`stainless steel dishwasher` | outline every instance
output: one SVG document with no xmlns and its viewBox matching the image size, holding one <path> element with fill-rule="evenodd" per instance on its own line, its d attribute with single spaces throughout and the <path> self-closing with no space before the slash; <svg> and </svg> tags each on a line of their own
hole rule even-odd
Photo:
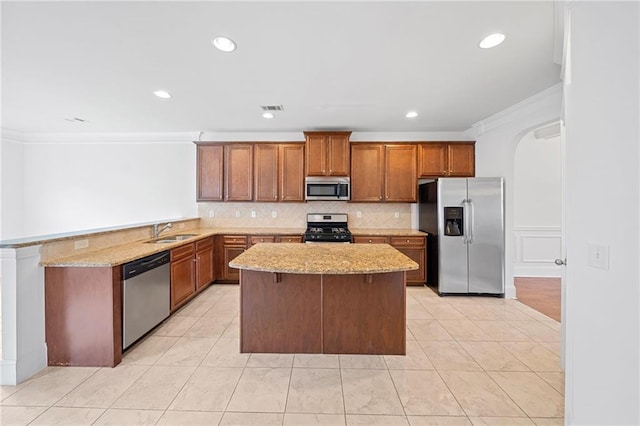
<svg viewBox="0 0 640 426">
<path fill-rule="evenodd" d="M 123 265 L 123 351 L 170 315 L 170 251 L 164 251 Z"/>
</svg>

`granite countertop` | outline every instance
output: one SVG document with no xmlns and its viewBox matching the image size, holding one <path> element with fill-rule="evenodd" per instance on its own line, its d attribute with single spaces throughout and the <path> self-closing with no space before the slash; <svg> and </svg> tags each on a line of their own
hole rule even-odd
<svg viewBox="0 0 640 426">
<path fill-rule="evenodd" d="M 250 248 L 238 256 L 229 263 L 230 267 L 249 270 L 282 273 L 319 274 L 361 274 L 395 272 L 413 270 L 418 269 L 418 264 L 388 244 L 351 244 L 333 243 L 311 244 L 261 243 Z"/>
<path fill-rule="evenodd" d="M 167 243 L 149 243 L 144 240 L 126 243 L 113 247 L 93 252 L 80 254 L 68 257 L 48 260 L 41 262 L 41 266 L 52 267 L 114 267 L 153 254 L 172 249 L 214 235 L 303 235 L 306 228 L 273 228 L 269 227 L 261 228 L 255 228 L 197 228 L 185 229 L 178 232 L 162 233 L 160 237 L 182 234 L 197 234 L 193 238 Z M 350 231 L 355 235 L 423 236 L 427 234 L 420 231 L 408 229 L 354 229 Z"/>
<path fill-rule="evenodd" d="M 366 228 L 348 228 L 352 235 L 359 236 L 425 236 L 428 234 L 419 230 L 402 228 L 396 229 L 382 229 L 378 228 L 374 229 Z"/>
<path fill-rule="evenodd" d="M 41 262 L 41 266 L 52 267 L 113 267 L 153 254 L 168 250 L 197 241 L 204 238 L 215 235 L 302 235 L 305 230 L 301 228 L 193 228 L 170 233 L 161 233 L 160 238 L 183 234 L 196 234 L 196 236 L 184 240 L 167 243 L 150 243 L 146 240 L 131 242 L 94 252 Z"/>
</svg>

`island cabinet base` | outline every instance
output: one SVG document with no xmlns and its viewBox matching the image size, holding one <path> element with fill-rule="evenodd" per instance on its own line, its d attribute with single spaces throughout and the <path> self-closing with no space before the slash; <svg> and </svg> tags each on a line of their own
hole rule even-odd
<svg viewBox="0 0 640 426">
<path fill-rule="evenodd" d="M 405 272 L 348 275 L 275 273 L 246 270 L 240 270 L 240 351 L 246 353 L 308 353 L 405 355 L 406 349 Z"/>
</svg>

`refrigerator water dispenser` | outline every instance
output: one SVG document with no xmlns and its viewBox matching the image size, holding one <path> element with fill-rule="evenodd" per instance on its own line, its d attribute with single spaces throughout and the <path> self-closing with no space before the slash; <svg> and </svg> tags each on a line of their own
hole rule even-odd
<svg viewBox="0 0 640 426">
<path fill-rule="evenodd" d="M 463 207 L 444 207 L 444 215 L 445 223 L 444 236 L 463 236 Z"/>
</svg>

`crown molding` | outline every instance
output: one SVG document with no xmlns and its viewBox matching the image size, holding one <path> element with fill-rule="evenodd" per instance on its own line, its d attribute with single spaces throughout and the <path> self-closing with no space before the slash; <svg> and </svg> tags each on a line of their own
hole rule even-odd
<svg viewBox="0 0 640 426">
<path fill-rule="evenodd" d="M 543 107 L 548 108 L 548 102 L 554 98 L 562 99 L 563 89 L 563 83 L 559 83 L 528 98 L 484 119 L 473 124 L 471 129 L 468 132 L 476 135 L 476 137 L 516 120 L 522 119 L 543 105 Z M 557 107 L 560 108 L 560 102 Z"/>
<path fill-rule="evenodd" d="M 99 144 L 142 143 L 156 144 L 161 143 L 190 143 L 198 138 L 199 132 L 136 133 L 24 133 L 8 131 L 12 138 L 20 141 L 24 144 L 45 144 L 49 143 L 66 144 L 91 144 L 95 143 Z M 5 137 L 5 131 L 3 128 L 2 134 L 3 140 Z"/>
</svg>

